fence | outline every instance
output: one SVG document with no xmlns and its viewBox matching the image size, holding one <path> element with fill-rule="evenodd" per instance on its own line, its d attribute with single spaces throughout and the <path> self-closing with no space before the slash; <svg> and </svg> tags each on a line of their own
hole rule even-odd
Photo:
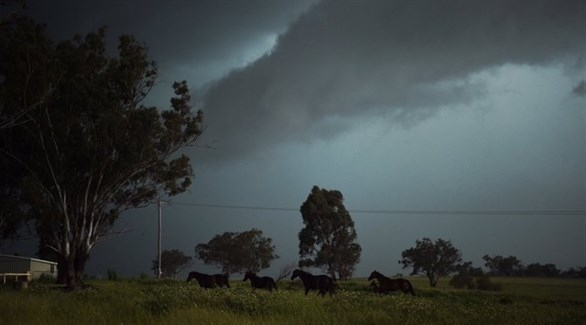
<svg viewBox="0 0 586 325">
<path fill-rule="evenodd" d="M 0 275 L 3 279 L 3 284 L 6 284 L 7 278 L 8 277 L 14 277 L 15 282 L 23 281 L 24 280 L 20 279 L 21 277 L 25 277 L 25 279 L 24 281 L 29 282 L 31 281 L 32 276 L 30 272 L 25 272 L 27 273 L 0 273 Z"/>
</svg>

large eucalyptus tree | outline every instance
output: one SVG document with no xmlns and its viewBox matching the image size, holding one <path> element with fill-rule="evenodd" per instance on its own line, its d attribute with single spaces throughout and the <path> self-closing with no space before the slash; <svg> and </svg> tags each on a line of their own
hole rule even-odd
<svg viewBox="0 0 586 325">
<path fill-rule="evenodd" d="M 24 55 L 7 57 L 12 61 L 1 64 L 0 105 L 13 111 L 26 110 L 26 119 L 2 131 L 0 145 L 3 160 L 18 165 L 23 174 L 18 183 L 19 199 L 27 205 L 29 213 L 34 216 L 43 251 L 52 251 L 58 260 L 62 279 L 72 288 L 83 284 L 84 267 L 95 244 L 109 235 L 115 222 L 125 210 L 147 205 L 161 195 L 172 196 L 185 191 L 189 187 L 193 173 L 189 158 L 178 150 L 195 143 L 202 131 L 202 111 L 193 114 L 186 81 L 173 83 L 174 95 L 167 110 L 144 105 L 145 98 L 154 85 L 157 75 L 156 63 L 149 60 L 145 46 L 126 34 L 119 39 L 116 55 L 109 55 L 105 45 L 105 29 L 53 45 L 43 27 L 23 17 L 6 22 L 5 31 L 21 35 L 16 38 L 6 34 L 1 41 L 4 48 L 21 49 Z M 31 102 L 35 104 L 34 110 L 27 107 Z M 34 81 L 34 88 L 30 88 L 30 81 Z M 43 47 L 35 46 L 40 40 Z"/>
<path fill-rule="evenodd" d="M 360 260 L 361 248 L 357 241 L 357 236 L 352 218 L 343 203 L 343 196 L 340 191 L 324 189 L 314 186 L 300 209 L 305 227 L 298 233 L 299 241 L 299 267 L 315 267 L 320 268 L 329 273 L 333 278 L 346 279 L 351 277 L 355 267 Z"/>
</svg>

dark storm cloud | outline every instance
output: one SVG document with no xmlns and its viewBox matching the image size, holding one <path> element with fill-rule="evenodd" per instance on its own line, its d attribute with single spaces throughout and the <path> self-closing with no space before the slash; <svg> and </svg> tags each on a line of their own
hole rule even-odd
<svg viewBox="0 0 586 325">
<path fill-rule="evenodd" d="M 573 89 L 573 93 L 579 96 L 586 96 L 586 80 L 581 80 L 583 81 L 579 82 L 577 86 Z"/>
<path fill-rule="evenodd" d="M 423 1 L 411 2 L 320 2 L 300 16 L 280 38 L 277 45 L 271 52 L 250 65 L 236 71 L 212 85 L 203 98 L 203 105 L 209 125 L 205 140 L 218 148 L 207 154 L 207 158 L 224 158 L 252 153 L 262 148 L 290 140 L 303 140 L 323 136 L 334 136 L 349 129 L 358 117 L 375 115 L 395 122 L 411 124 L 435 114 L 437 107 L 469 103 L 483 93 L 482 83 L 472 81 L 471 75 L 488 68 L 511 64 L 537 65 L 554 63 L 564 59 L 576 59 L 586 51 L 586 2 L 534 2 L 530 1 L 468 2 Z"/>
<path fill-rule="evenodd" d="M 135 0 L 113 1 L 89 1 L 57 0 L 55 1 L 32 1 L 28 3 L 26 13 L 47 24 L 49 30 L 57 40 L 70 38 L 77 33 L 83 34 L 95 31 L 102 26 L 107 26 L 108 35 L 115 49 L 115 39 L 121 34 L 133 34 L 137 40 L 144 42 L 150 50 L 150 55 L 164 70 L 171 70 L 175 67 L 194 66 L 202 67 L 225 64 L 251 43 L 264 36 L 283 31 L 289 23 L 311 4 L 314 0 L 294 1 L 220 1 L 213 0 L 171 1 Z M 175 78 L 191 79 L 199 76 L 188 76 L 184 72 Z"/>
</svg>

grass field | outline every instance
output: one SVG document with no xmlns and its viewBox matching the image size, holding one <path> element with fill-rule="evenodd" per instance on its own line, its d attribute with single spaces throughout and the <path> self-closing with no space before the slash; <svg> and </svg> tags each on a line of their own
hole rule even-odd
<svg viewBox="0 0 586 325">
<path fill-rule="evenodd" d="M 237 279 L 232 279 L 230 289 L 202 290 L 194 283 L 188 284 L 182 281 L 130 280 L 108 281 L 103 280 L 89 281 L 90 288 L 73 292 L 66 292 L 55 286 L 34 282 L 25 290 L 14 290 L 8 287 L 0 288 L 0 324 L 256 324 L 510 324 L 586 324 L 586 280 L 531 278 L 493 278 L 492 282 L 501 284 L 503 290 L 499 292 L 486 292 L 449 289 L 447 279 L 440 280 L 437 288 L 429 288 L 426 278 L 410 278 L 418 295 L 414 297 L 399 293 L 383 296 L 373 294 L 366 279 L 341 282 L 336 296 L 322 298 L 313 293 L 305 297 L 300 284 L 296 282 L 281 281 L 277 292 L 251 291 L 249 282 L 243 283 Z"/>
</svg>

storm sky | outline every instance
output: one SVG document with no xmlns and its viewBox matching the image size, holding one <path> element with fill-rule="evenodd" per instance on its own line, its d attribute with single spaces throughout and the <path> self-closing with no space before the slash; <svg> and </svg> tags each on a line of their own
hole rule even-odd
<svg viewBox="0 0 586 325">
<path fill-rule="evenodd" d="M 158 62 L 160 78 L 147 103 L 168 108 L 172 81 L 188 80 L 196 106 L 204 111 L 207 128 L 198 148 L 187 148 L 196 176 L 189 192 L 174 197 L 163 208 L 163 249 L 180 249 L 192 257 L 195 244 L 209 241 L 215 234 L 259 228 L 274 242 L 279 257 L 265 273 L 275 277 L 282 266 L 298 262 L 298 232 L 303 227 L 299 208 L 314 185 L 342 191 L 354 222 L 363 254 L 354 276 L 366 276 L 373 268 L 388 274 L 409 273 L 398 265 L 401 253 L 423 237 L 449 239 L 475 267 L 482 266 L 482 255 L 514 255 L 524 263 L 554 263 L 559 269 L 586 265 L 586 214 L 548 213 L 544 211 L 586 211 L 586 1 L 119 1 L 27 1 L 26 13 L 45 24 L 56 40 L 70 38 L 76 33 L 87 33 L 105 25 L 112 52 L 119 34 L 132 34 L 147 45 L 151 58 Z M 125 213 L 116 226 L 127 233 L 97 244 L 88 264 L 87 273 L 99 275 L 112 268 L 125 277 L 149 272 L 156 254 L 157 210 L 156 205 Z M 210 270 L 198 260 L 189 269 Z M 416 211 L 434 211 L 442 213 L 412 213 Z M 537 211 L 521 214 L 514 211 Z"/>
</svg>

